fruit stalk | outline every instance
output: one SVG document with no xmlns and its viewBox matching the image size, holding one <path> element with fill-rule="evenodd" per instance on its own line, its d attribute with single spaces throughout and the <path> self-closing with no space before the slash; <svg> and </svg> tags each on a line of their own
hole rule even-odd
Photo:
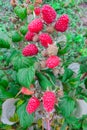
<svg viewBox="0 0 87 130">
<path fill-rule="evenodd" d="M 50 127 L 50 121 L 48 117 L 47 122 L 47 130 L 51 130 Z"/>
</svg>

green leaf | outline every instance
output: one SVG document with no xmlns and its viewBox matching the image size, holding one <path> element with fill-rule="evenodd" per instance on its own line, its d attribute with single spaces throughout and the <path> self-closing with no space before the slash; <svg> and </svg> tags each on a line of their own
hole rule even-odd
<svg viewBox="0 0 87 130">
<path fill-rule="evenodd" d="M 70 115 L 73 111 L 75 106 L 75 102 L 72 98 L 67 96 L 68 97 L 63 97 L 59 103 L 59 108 L 61 112 L 64 117 L 69 117 Z"/>
<path fill-rule="evenodd" d="M 82 122 L 82 126 L 83 130 L 87 130 L 87 118 Z"/>
<path fill-rule="evenodd" d="M 27 113 L 26 110 L 26 103 L 22 104 L 22 105 L 18 107 L 17 112 L 20 122 L 20 124 L 23 128 L 27 128 L 32 125 L 34 119 L 33 115 Z"/>
<path fill-rule="evenodd" d="M 72 77 L 73 73 L 74 72 L 70 69 L 66 68 L 62 79 L 62 82 L 65 82 Z"/>
<path fill-rule="evenodd" d="M 18 42 L 22 40 L 22 38 L 20 34 L 16 31 L 15 31 L 12 36 L 12 41 L 14 42 Z"/>
<path fill-rule="evenodd" d="M 68 52 L 70 48 L 68 44 L 66 47 L 61 50 L 59 50 L 58 54 L 63 55 Z"/>
<path fill-rule="evenodd" d="M 22 26 L 20 28 L 20 32 L 24 35 L 28 32 L 28 28 L 27 25 Z"/>
<path fill-rule="evenodd" d="M 14 11 L 18 17 L 22 20 L 24 20 L 27 16 L 27 9 L 20 6 L 16 6 L 14 9 Z"/>
<path fill-rule="evenodd" d="M 4 70 L 0 70 L 0 78 L 3 78 L 5 75 L 3 71 Z"/>
<path fill-rule="evenodd" d="M 34 66 L 29 67 L 31 68 L 24 68 L 19 70 L 17 76 L 19 83 L 24 86 L 28 88 L 29 88 L 29 87 L 33 80 L 35 75 L 35 71 Z"/>
<path fill-rule="evenodd" d="M 35 60 L 34 56 L 33 58 L 24 57 L 23 55 L 20 55 L 16 56 L 13 60 L 13 65 L 16 70 L 23 68 L 25 68 L 29 67 L 33 65 L 35 61 Z"/>
<path fill-rule="evenodd" d="M 71 116 L 66 119 L 67 124 L 72 125 L 74 129 L 78 129 L 79 130 L 81 126 L 81 123 L 78 118 L 74 117 L 75 116 Z"/>
<path fill-rule="evenodd" d="M 84 81 L 84 83 L 87 90 L 87 77 Z"/>
<path fill-rule="evenodd" d="M 80 65 L 80 69 L 81 73 L 86 73 L 87 71 L 87 63 L 82 64 Z"/>
<path fill-rule="evenodd" d="M 84 37 L 81 35 L 77 35 L 75 38 L 75 42 L 78 43 L 82 42 Z"/>
<path fill-rule="evenodd" d="M 5 56 L 3 56 L 7 64 L 9 65 L 9 63 L 11 63 L 15 56 L 16 58 L 17 54 L 18 56 L 20 52 L 18 52 L 20 51 L 14 48 L 11 48 L 8 52 L 3 55 Z"/>
<path fill-rule="evenodd" d="M 8 81 L 3 79 L 0 79 L 0 85 L 4 87 L 7 87 L 8 85 Z"/>
<path fill-rule="evenodd" d="M 10 97 L 12 97 L 11 93 L 7 92 L 1 85 L 0 87 L 0 99 L 12 98 Z"/>
<path fill-rule="evenodd" d="M 87 48 L 82 48 L 80 51 L 81 55 L 85 57 L 86 56 L 87 58 Z"/>
<path fill-rule="evenodd" d="M 56 10 L 60 9 L 60 3 L 55 2 L 53 3 L 52 1 L 51 6 Z"/>
<path fill-rule="evenodd" d="M 0 31 L 0 48 L 10 48 L 10 39 L 4 32 Z"/>
<path fill-rule="evenodd" d="M 32 12 L 34 9 L 34 5 L 28 5 L 28 7 Z"/>
<path fill-rule="evenodd" d="M 42 89 L 42 90 L 46 90 L 48 88 L 52 87 L 52 86 L 51 82 L 47 79 L 47 77 L 40 73 L 36 73 L 36 75 L 38 79 L 40 85 Z"/>
</svg>

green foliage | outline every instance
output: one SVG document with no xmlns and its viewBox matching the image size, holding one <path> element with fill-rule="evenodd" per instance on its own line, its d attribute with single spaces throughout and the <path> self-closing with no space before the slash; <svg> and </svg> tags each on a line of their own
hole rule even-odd
<svg viewBox="0 0 87 130">
<path fill-rule="evenodd" d="M 87 128 L 87 118 L 83 120 L 82 125 L 83 130 L 86 130 Z"/>
<path fill-rule="evenodd" d="M 13 58 L 12 62 L 15 70 L 18 70 L 22 68 L 26 68 L 32 66 L 34 64 L 35 60 L 35 58 L 28 58 L 30 57 L 27 58 L 20 54 L 18 55 L 17 56 Z"/>
<path fill-rule="evenodd" d="M 75 101 L 70 97 L 67 96 L 63 97 L 59 103 L 59 108 L 61 112 L 65 118 L 69 117 L 72 113 L 74 109 L 75 105 Z"/>
<path fill-rule="evenodd" d="M 87 72 L 87 63 L 83 64 L 82 63 L 80 67 L 81 73 L 83 73 Z"/>
<path fill-rule="evenodd" d="M 66 121 L 71 127 L 77 130 L 79 130 L 81 126 L 81 123 L 79 119 L 73 116 L 71 116 L 67 118 Z"/>
<path fill-rule="evenodd" d="M 36 75 L 38 78 L 39 83 L 42 89 L 42 90 L 46 90 L 47 88 L 51 88 L 52 86 L 51 82 L 49 80 L 46 76 L 43 75 L 45 74 L 37 73 L 36 74 Z"/>
<path fill-rule="evenodd" d="M 24 20 L 27 16 L 27 9 L 20 6 L 16 6 L 14 10 L 14 11 L 18 17 L 22 20 Z"/>
<path fill-rule="evenodd" d="M 62 82 L 66 82 L 69 78 L 70 79 L 71 76 L 72 78 L 73 72 L 71 69 L 66 68 L 62 79 Z"/>
<path fill-rule="evenodd" d="M 16 31 L 15 31 L 12 36 L 12 41 L 14 42 L 18 42 L 22 40 L 22 38 L 20 34 Z"/>
<path fill-rule="evenodd" d="M 8 92 L 6 92 L 6 91 L 1 85 L 0 87 L 0 99 L 2 99 L 11 98 L 12 96 L 12 94 Z"/>
<path fill-rule="evenodd" d="M 9 35 L 7 35 L 3 32 L 0 31 L 0 48 L 10 48 L 10 38 L 7 36 Z"/>
<path fill-rule="evenodd" d="M 87 31 L 81 18 L 84 18 L 81 12 L 87 12 L 82 10 L 78 4 L 84 1 L 79 0 L 75 1 L 76 0 L 55 0 L 49 1 L 51 0 L 42 1 L 49 4 L 57 11 L 58 18 L 63 14 L 68 14 L 70 19 L 70 24 L 67 32 L 61 33 L 54 33 L 51 37 L 55 39 L 55 42 L 58 42 L 57 45 L 59 47 L 57 55 L 61 58 L 61 66 L 59 66 L 55 69 L 59 69 L 59 73 L 56 75 L 53 73 L 54 69 L 40 68 L 42 66 L 36 66 L 37 62 L 48 59 L 40 54 L 43 48 L 39 47 L 39 54 L 37 56 L 29 57 L 24 57 L 22 54 L 22 50 L 29 42 L 25 41 L 24 37 L 28 30 L 28 21 L 31 16 L 27 14 L 27 10 L 31 10 L 33 14 L 34 8 L 33 4 L 29 4 L 25 8 L 26 4 L 22 0 L 18 0 L 18 5 L 13 8 L 8 4 L 9 2 L 1 0 L 0 3 L 0 11 L 4 10 L 3 11 L 0 20 L 0 75 L 0 117 L 1 115 L 1 108 L 4 101 L 9 98 L 19 98 L 20 101 L 16 104 L 15 104 L 17 112 L 15 112 L 14 116 L 10 118 L 10 121 L 17 121 L 17 123 L 12 126 L 6 125 L 0 122 L 0 128 L 4 130 L 4 129 L 8 130 L 13 129 L 21 130 L 21 129 L 25 130 L 32 125 L 34 130 L 41 129 L 42 125 L 42 121 L 40 116 L 40 127 L 36 128 L 36 124 L 38 126 L 38 120 L 34 123 L 34 115 L 29 115 L 26 111 L 27 100 L 31 97 L 27 96 L 20 93 L 21 87 L 25 87 L 31 90 L 32 89 L 30 86 L 32 83 L 34 86 L 34 90 L 35 94 L 31 96 L 36 96 L 40 98 L 42 104 L 42 98 L 43 92 L 47 90 L 51 90 L 55 92 L 58 99 L 58 106 L 55 106 L 56 109 L 55 114 L 51 116 L 56 119 L 52 119 L 52 126 L 54 130 L 58 126 L 61 130 L 65 130 L 68 126 L 68 129 L 73 130 L 87 130 L 87 117 L 76 118 L 73 114 L 74 110 L 76 109 L 76 105 L 75 101 L 82 99 L 87 101 L 87 62 L 86 64 L 87 58 L 87 47 L 86 43 L 87 35 L 86 36 Z M 80 69 L 77 74 L 67 67 L 72 63 L 76 63 L 75 62 L 80 64 Z M 57 93 L 58 89 L 60 90 L 63 89 L 64 96 L 61 99 Z M 11 21 L 11 18 L 17 19 L 14 25 Z M 61 68 L 64 68 L 64 73 L 61 74 Z M 41 88 L 38 90 L 37 88 L 38 82 Z M 40 114 L 44 114 L 45 111 L 40 110 Z M 62 121 L 59 121 L 59 117 L 62 118 Z M 38 42 L 34 44 L 38 44 L 39 46 Z M 35 113 L 35 117 L 36 115 L 38 113 Z M 14 13 L 13 11 L 14 8 Z M 14 14 L 15 11 L 15 16 Z M 28 16 L 28 20 L 27 17 Z"/>
<path fill-rule="evenodd" d="M 27 128 L 32 125 L 34 118 L 34 116 L 30 114 L 30 116 L 26 111 L 26 103 L 23 103 L 25 104 L 20 105 L 17 110 L 17 113 L 20 120 L 20 124 L 23 128 Z"/>
<path fill-rule="evenodd" d="M 24 36 L 28 31 L 27 25 L 22 26 L 20 27 L 20 31 Z"/>
<path fill-rule="evenodd" d="M 29 88 L 34 78 L 35 74 L 35 70 L 34 66 L 30 66 L 32 67 L 20 69 L 18 72 L 17 77 L 20 84 L 28 88 Z"/>
</svg>

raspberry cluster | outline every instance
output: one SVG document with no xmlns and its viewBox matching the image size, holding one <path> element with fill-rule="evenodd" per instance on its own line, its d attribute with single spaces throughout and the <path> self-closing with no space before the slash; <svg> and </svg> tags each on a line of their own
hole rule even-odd
<svg viewBox="0 0 87 130">
<path fill-rule="evenodd" d="M 56 96 L 54 92 L 50 91 L 45 91 L 47 92 L 44 92 L 42 99 L 44 109 L 48 112 L 51 112 L 54 108 L 56 101 Z M 30 114 L 31 114 L 37 110 L 40 106 L 40 100 L 36 97 L 31 97 L 28 102 L 26 109 L 26 111 Z"/>
<path fill-rule="evenodd" d="M 46 67 L 52 69 L 60 65 L 60 59 L 57 55 L 58 50 L 57 46 L 54 42 L 53 35 L 55 32 L 65 32 L 67 30 L 69 22 L 69 18 L 68 15 L 64 14 L 57 19 L 57 14 L 55 10 L 49 5 L 46 4 L 41 7 L 43 8 L 39 7 L 35 7 L 34 11 L 36 16 L 34 20 L 30 23 L 29 23 L 28 27 L 28 31 L 25 36 L 25 40 L 29 42 L 29 44 L 23 48 L 22 52 L 23 56 L 34 56 L 36 55 L 41 52 L 39 51 L 39 50 L 43 51 L 43 50 L 48 52 L 47 53 L 45 59 L 45 63 Z M 42 50 L 41 50 L 42 47 L 44 49 Z M 33 41 L 33 45 L 32 43 Z"/>
<path fill-rule="evenodd" d="M 64 14 L 58 18 L 57 19 L 57 14 L 55 10 L 49 5 L 45 4 L 47 5 L 43 5 L 42 8 L 38 7 L 37 6 L 34 10 L 34 12 L 36 16 L 34 20 L 30 23 L 29 23 L 28 27 L 28 31 L 26 35 L 25 36 L 25 40 L 29 42 L 29 44 L 24 47 L 22 51 L 23 56 L 36 56 L 38 57 L 38 53 L 41 53 L 40 57 L 41 56 L 42 61 L 40 60 L 41 65 L 42 67 L 46 67 L 55 71 L 58 66 L 60 66 L 61 61 L 59 57 L 58 56 L 58 48 L 55 42 L 54 41 L 53 37 L 55 33 L 60 32 L 65 32 L 67 30 L 69 22 L 69 18 L 68 15 Z M 51 112 L 53 110 L 57 100 L 56 98 L 56 94 L 52 91 L 45 91 L 43 95 L 41 99 L 43 99 L 40 101 L 36 96 L 32 96 L 29 100 L 26 109 L 29 114 L 31 114 L 37 110 L 41 103 L 43 103 L 43 108 L 44 108 L 46 112 Z"/>
</svg>

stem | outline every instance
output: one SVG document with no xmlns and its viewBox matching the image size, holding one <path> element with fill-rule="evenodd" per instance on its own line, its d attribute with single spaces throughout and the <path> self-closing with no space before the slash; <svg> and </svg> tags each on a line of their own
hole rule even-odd
<svg viewBox="0 0 87 130">
<path fill-rule="evenodd" d="M 47 119 L 47 130 L 50 130 L 50 121 L 51 120 Z"/>
<path fill-rule="evenodd" d="M 20 90 L 16 95 L 15 98 L 19 96 L 21 92 Z"/>
<path fill-rule="evenodd" d="M 42 130 L 44 130 L 44 119 L 42 119 Z"/>
</svg>

